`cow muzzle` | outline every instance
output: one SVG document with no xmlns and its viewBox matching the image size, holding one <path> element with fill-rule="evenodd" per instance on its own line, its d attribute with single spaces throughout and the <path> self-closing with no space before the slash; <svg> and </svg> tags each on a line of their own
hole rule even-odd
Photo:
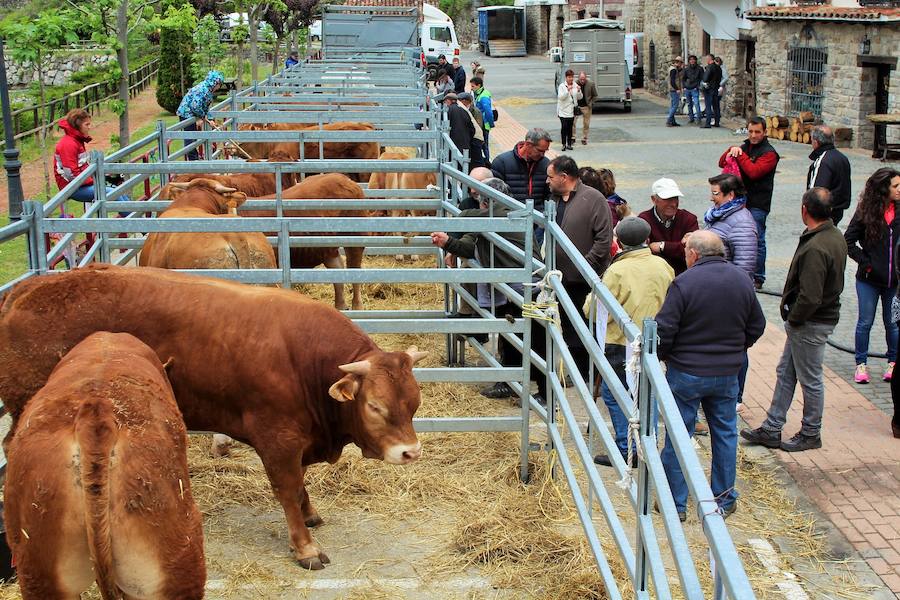
<svg viewBox="0 0 900 600">
<path fill-rule="evenodd" d="M 420 458 L 422 451 L 422 443 L 417 441 L 415 444 L 397 444 L 387 448 L 384 454 L 384 461 L 391 464 L 408 464 Z"/>
</svg>

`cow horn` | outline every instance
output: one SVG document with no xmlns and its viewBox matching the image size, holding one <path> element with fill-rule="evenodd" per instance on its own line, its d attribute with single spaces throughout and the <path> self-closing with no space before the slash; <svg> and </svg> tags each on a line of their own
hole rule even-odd
<svg viewBox="0 0 900 600">
<path fill-rule="evenodd" d="M 363 376 L 367 375 L 370 372 L 372 365 L 369 359 L 341 365 L 338 368 L 345 373 Z"/>
<path fill-rule="evenodd" d="M 224 194 L 229 194 L 237 191 L 237 188 L 229 187 L 225 186 L 218 182 L 215 182 L 214 190 L 219 193 Z"/>
<path fill-rule="evenodd" d="M 184 190 L 189 188 L 192 182 L 171 182 L 169 185 L 175 188 Z"/>
<path fill-rule="evenodd" d="M 410 346 L 405 352 L 412 358 L 413 364 L 415 364 L 427 356 L 429 353 L 425 351 L 418 351 L 418 348 L 415 346 Z"/>
</svg>

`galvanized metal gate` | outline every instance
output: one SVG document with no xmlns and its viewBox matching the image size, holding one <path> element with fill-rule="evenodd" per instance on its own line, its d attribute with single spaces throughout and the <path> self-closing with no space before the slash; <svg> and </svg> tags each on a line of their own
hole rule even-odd
<svg viewBox="0 0 900 600">
<path fill-rule="evenodd" d="M 305 62 L 231 96 L 214 107 L 210 117 L 223 119 L 228 131 L 184 132 L 187 121 L 157 131 L 106 157 L 95 153 L 90 166 L 48 203 L 27 202 L 22 219 L 0 230 L 0 243 L 26 235 L 30 268 L 17 279 L 0 287 L 2 295 L 20 280 L 46 273 L 79 233 L 90 236 L 80 267 L 95 260 L 126 265 L 135 258 L 148 232 L 268 231 L 279 258 L 279 269 L 189 271 L 251 283 L 290 285 L 297 283 L 442 283 L 445 287 L 445 310 L 346 311 L 366 331 L 372 333 L 445 333 L 449 366 L 414 370 L 419 381 L 484 382 L 507 381 L 521 397 L 521 411 L 501 417 L 458 416 L 415 420 L 417 431 L 520 431 L 520 476 L 527 481 L 532 417 L 543 428 L 568 486 L 610 598 L 621 598 L 622 583 L 613 576 L 592 512 L 599 509 L 638 598 L 660 598 L 673 596 L 659 542 L 663 538 L 650 515 L 653 496 L 659 504 L 681 594 L 691 599 L 711 597 L 747 600 L 755 597 L 721 514 L 710 506 L 712 494 L 655 352 L 655 322 L 634 324 L 558 226 L 552 201 L 544 215 L 468 177 L 468 158 L 450 142 L 445 114 L 427 96 L 423 72 L 413 56 L 378 50 L 357 50 L 355 58 Z M 164 183 L 173 174 L 194 172 L 275 173 L 276 199 L 247 201 L 242 210 L 274 210 L 274 216 L 233 219 L 154 219 L 143 215 L 163 210 L 169 203 L 157 200 L 158 190 L 141 201 L 117 201 L 131 189 L 148 181 Z M 634 395 L 621 384 L 594 338 L 593 322 L 583 327 L 579 313 L 552 267 L 557 246 L 567 253 L 638 355 L 640 367 Z M 281 163 L 219 160 L 226 140 L 312 142 L 321 145 L 329 141 L 373 141 L 416 148 L 417 158 L 401 161 L 305 159 Z M 283 200 L 280 174 L 387 172 L 435 172 L 438 188 L 423 195 L 421 190 L 365 190 L 366 200 Z M 585 381 L 578 372 L 558 324 L 559 310 L 568 314 L 598 371 L 633 424 L 640 449 L 638 467 L 631 471 L 622 459 L 592 396 L 593 374 Z M 365 246 L 379 253 L 432 255 L 435 269 L 291 269 L 288 256 L 290 246 Z M 485 283 L 520 307 L 534 308 L 529 284 L 519 294 L 510 283 L 531 284 L 534 272 L 543 275 L 543 287 L 554 296 L 541 319 L 500 319 L 489 309 L 477 309 L 482 318 L 463 321 L 446 318 L 459 297 L 478 305 L 461 284 Z M 427 236 L 398 237 L 392 231 L 478 232 L 519 262 L 514 268 L 497 268 L 490 257 L 468 269 L 448 269 Z M 692 557 L 668 487 L 655 433 L 657 413 L 671 437 L 709 547 Z M 592 440 L 583 435 L 575 413 L 584 413 L 621 479 L 637 526 L 629 535 L 593 460 Z M 483 344 L 468 338 L 487 366 L 459 366 L 458 338 L 473 333 L 495 333 L 523 352 L 522 366 L 502 366 Z M 331 208 L 365 209 L 375 200 L 380 208 L 435 209 L 435 217 L 349 219 L 285 217 L 285 211 Z M 90 176 L 101 182 L 107 173 L 125 174 L 126 182 L 109 193 L 97 185 L 97 198 L 80 219 L 51 217 Z M 240 131 L 240 123 L 297 122 L 327 123 L 339 120 L 358 120 L 373 123 L 378 131 Z M 492 204 L 512 209 L 506 217 L 455 219 L 464 188 L 475 189 Z M 547 406 L 536 403 L 529 390 L 532 362 L 549 377 Z M 533 225 L 546 227 L 546 266 L 532 259 Z M 532 350 L 532 327 L 547 328 L 546 361 Z M 714 589 L 702 589 L 696 565 L 714 570 Z M 500 235 L 511 231 L 525 234 L 524 250 L 516 247 Z M 210 160 L 187 162 L 177 160 L 199 146 Z M 159 161 L 135 164 L 127 161 L 134 154 L 148 155 L 153 149 Z M 170 153 L 172 140 L 198 140 Z M 47 233 L 60 234 L 60 242 L 48 248 Z M 127 218 L 110 218 L 109 212 L 131 211 Z M 378 237 L 351 235 L 361 230 L 381 233 Z M 304 231 L 325 232 L 338 235 L 292 235 Z M 573 379 L 567 395 L 564 372 Z M 587 482 L 586 491 L 579 484 L 579 471 Z"/>
<path fill-rule="evenodd" d="M 789 111 L 793 114 L 808 110 L 818 116 L 822 114 L 822 104 L 824 96 L 824 88 L 825 68 L 828 58 L 827 47 L 822 44 L 811 25 L 805 25 L 798 37 L 793 40 L 788 51 L 789 103 Z"/>
</svg>

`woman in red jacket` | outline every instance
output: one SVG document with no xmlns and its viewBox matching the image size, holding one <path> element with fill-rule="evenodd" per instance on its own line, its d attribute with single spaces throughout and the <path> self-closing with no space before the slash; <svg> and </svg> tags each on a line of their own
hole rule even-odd
<svg viewBox="0 0 900 600">
<path fill-rule="evenodd" d="M 58 122 L 58 126 L 65 132 L 64 137 L 56 144 L 54 159 L 54 172 L 57 185 L 60 191 L 88 167 L 89 155 L 85 147 L 92 139 L 89 134 L 91 126 L 91 115 L 83 109 L 72 109 L 65 117 Z M 82 202 L 93 202 L 95 198 L 94 178 L 89 176 L 79 188 L 72 193 L 70 199 Z M 116 199 L 122 201 L 129 201 L 128 197 L 123 195 Z M 106 190 L 108 194 L 112 192 L 113 188 L 107 186 Z"/>
</svg>

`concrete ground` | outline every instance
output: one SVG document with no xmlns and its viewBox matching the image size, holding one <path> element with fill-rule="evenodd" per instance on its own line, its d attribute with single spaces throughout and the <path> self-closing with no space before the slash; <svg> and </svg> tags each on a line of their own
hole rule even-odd
<svg viewBox="0 0 900 600">
<path fill-rule="evenodd" d="M 854 355 L 830 346 L 826 354 L 827 399 L 823 450 L 795 455 L 772 452 L 787 471 L 784 486 L 817 514 L 817 526 L 828 529 L 832 555 L 866 560 L 860 571 L 877 574 L 878 589 L 872 589 L 867 597 L 900 597 L 900 455 L 900 443 L 890 437 L 889 416 L 893 411 L 888 383 L 881 382 L 885 359 L 869 359 L 873 382 L 867 386 L 853 383 Z M 700 215 L 710 206 L 707 178 L 720 172 L 716 162 L 724 150 L 746 139 L 734 130 L 744 122 L 724 119 L 722 128 L 702 129 L 687 124 L 687 117 L 678 117 L 683 127 L 665 128 L 667 102 L 637 89 L 631 114 L 614 105 L 596 110 L 592 116 L 589 145 L 581 145 L 580 119 L 576 120 L 576 148 L 568 153 L 580 164 L 611 169 L 617 178 L 617 193 L 627 199 L 636 213 L 649 207 L 650 184 L 659 177 L 675 178 L 685 195 L 681 207 Z M 775 368 L 785 339 L 777 301 L 803 224 L 800 218 L 800 198 L 804 190 L 811 146 L 773 140 L 780 157 L 767 236 L 768 253 L 766 290 L 774 293 L 758 295 L 770 325 L 769 330 L 751 354 L 751 378 L 745 398 L 753 412 L 748 418 L 756 427 L 762 420 L 771 397 Z M 555 114 L 554 64 L 542 57 L 507 59 L 480 59 L 486 69 L 485 84 L 503 110 L 498 130 L 492 138 L 493 154 L 509 148 L 530 127 L 545 127 L 558 141 L 560 124 Z M 856 263 L 848 261 L 840 322 L 831 339 L 838 344 L 853 349 L 857 310 L 854 281 Z M 851 161 L 853 194 L 857 197 L 869 175 L 886 164 L 870 158 L 867 151 L 843 150 Z M 870 353 L 885 353 L 884 330 L 878 318 L 871 334 Z M 801 401 L 798 394 L 787 428 L 799 427 Z M 855 207 L 855 201 L 840 224 L 845 228 Z M 781 550 L 791 555 L 790 547 Z"/>
</svg>

